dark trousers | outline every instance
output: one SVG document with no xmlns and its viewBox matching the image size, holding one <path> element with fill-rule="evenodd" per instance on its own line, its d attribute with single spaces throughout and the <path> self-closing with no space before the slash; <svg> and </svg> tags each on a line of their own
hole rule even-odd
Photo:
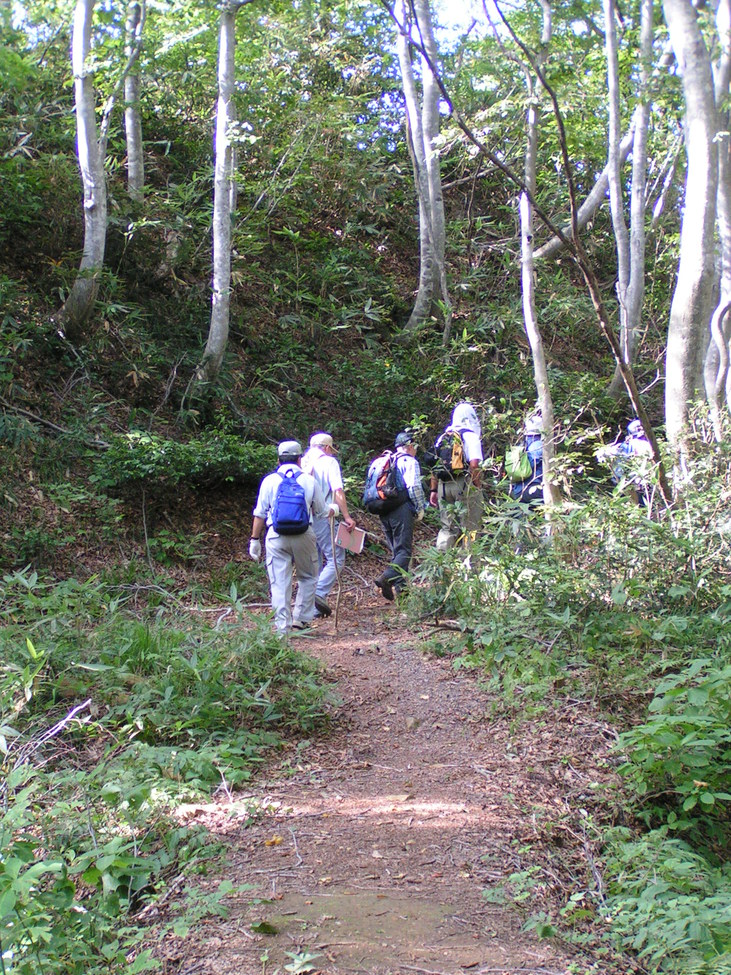
<svg viewBox="0 0 731 975">
<path fill-rule="evenodd" d="M 412 554 L 414 514 L 409 503 L 405 502 L 389 514 L 381 516 L 381 522 L 389 545 L 392 551 L 392 563 L 383 573 L 381 578 L 392 583 L 394 590 L 398 591 L 404 585 L 404 575 L 408 570 Z"/>
</svg>

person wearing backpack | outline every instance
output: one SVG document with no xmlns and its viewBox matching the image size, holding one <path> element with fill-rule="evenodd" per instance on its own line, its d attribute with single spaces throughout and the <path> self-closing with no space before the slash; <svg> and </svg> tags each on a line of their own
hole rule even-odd
<svg viewBox="0 0 731 975">
<path fill-rule="evenodd" d="M 253 514 L 252 532 L 249 547 L 249 557 L 258 563 L 262 551 L 261 538 L 266 528 L 266 566 L 269 579 L 275 630 L 281 633 L 308 628 L 314 617 L 316 589 L 320 566 L 316 537 L 312 525 L 313 517 L 334 517 L 339 510 L 338 504 L 327 504 L 314 477 L 301 470 L 302 448 L 298 441 L 281 442 L 278 447 L 279 467 L 262 480 Z M 298 586 L 293 615 L 291 608 L 293 572 L 296 568 Z"/>
<path fill-rule="evenodd" d="M 511 481 L 509 491 L 511 497 L 515 500 L 528 505 L 532 508 L 543 503 L 543 452 L 542 419 L 540 410 L 536 409 L 525 421 L 523 429 L 523 443 L 516 448 L 512 448 L 506 455 L 506 472 Z"/>
<path fill-rule="evenodd" d="M 473 405 L 467 401 L 455 405 L 450 423 L 437 440 L 430 455 L 431 470 L 429 504 L 439 508 L 441 527 L 436 540 L 437 551 L 445 551 L 454 546 L 461 535 L 468 541 L 480 529 L 482 513 L 481 467 L 483 456 L 480 422 Z"/>
<path fill-rule="evenodd" d="M 391 601 L 403 589 L 412 557 L 414 520 L 421 520 L 424 514 L 425 502 L 421 481 L 420 465 L 416 459 L 416 446 L 410 431 L 402 431 L 395 439 L 395 453 L 387 451 L 372 462 L 366 480 L 366 488 L 364 492 L 364 507 L 379 515 L 387 541 L 392 553 L 391 563 L 375 581 L 385 599 Z M 374 494 L 370 486 L 381 483 L 381 495 L 376 494 L 384 504 L 367 500 Z"/>
<path fill-rule="evenodd" d="M 309 448 L 301 460 L 302 469 L 313 476 L 320 487 L 326 503 L 338 505 L 338 514 L 342 516 L 344 525 L 350 532 L 357 524 L 349 513 L 340 465 L 336 457 L 337 452 L 330 434 L 322 432 L 311 435 Z M 316 536 L 321 566 L 315 597 L 315 616 L 329 617 L 332 613 L 327 598 L 345 561 L 345 549 L 333 545 L 332 522 L 329 517 L 314 516 L 313 527 Z"/>
<path fill-rule="evenodd" d="M 615 486 L 623 482 L 629 483 L 631 494 L 636 503 L 643 507 L 650 506 L 650 492 L 651 486 L 650 475 L 652 467 L 652 450 L 640 420 L 634 417 L 627 425 L 625 437 L 620 443 L 615 443 L 599 450 L 597 454 L 597 460 L 610 463 L 612 472 L 611 478 Z"/>
</svg>

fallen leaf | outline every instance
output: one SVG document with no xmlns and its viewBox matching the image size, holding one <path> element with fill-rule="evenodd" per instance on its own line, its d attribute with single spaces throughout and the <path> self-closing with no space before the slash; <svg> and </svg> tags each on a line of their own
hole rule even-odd
<svg viewBox="0 0 731 975">
<path fill-rule="evenodd" d="M 264 845 L 268 847 L 278 846 L 283 842 L 283 838 L 278 835 L 274 835 L 272 838 L 264 841 Z"/>
</svg>

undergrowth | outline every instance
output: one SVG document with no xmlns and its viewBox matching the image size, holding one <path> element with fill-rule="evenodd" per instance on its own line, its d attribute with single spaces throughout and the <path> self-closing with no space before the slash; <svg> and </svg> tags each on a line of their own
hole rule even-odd
<svg viewBox="0 0 731 975">
<path fill-rule="evenodd" d="M 619 782 L 598 809 L 594 846 L 604 873 L 587 874 L 579 912 L 567 901 L 559 918 L 529 919 L 550 935 L 561 925 L 571 936 L 586 939 L 585 922 L 590 918 L 595 945 L 601 944 L 603 929 L 609 941 L 636 954 L 647 971 L 691 975 L 731 973 L 731 661 L 730 477 L 727 446 L 713 452 L 699 451 L 679 504 L 671 511 L 642 509 L 621 493 L 588 497 L 553 514 L 548 534 L 544 514 L 499 501 L 489 506 L 484 533 L 467 548 L 426 552 L 410 597 L 411 616 L 436 623 L 431 649 L 451 658 L 454 667 L 478 671 L 514 717 L 537 716 L 567 700 L 597 706 L 619 731 L 613 759 Z M 526 880 L 507 879 L 506 890 L 525 890 Z M 625 825 L 613 827 L 610 809 Z"/>
<path fill-rule="evenodd" d="M 171 899 L 174 931 L 183 931 L 190 905 L 176 894 L 183 876 L 189 885 L 217 848 L 196 829 L 177 823 L 174 808 L 184 800 L 234 788 L 248 779 L 265 754 L 287 738 L 310 732 L 326 720 L 331 700 L 315 663 L 272 633 L 268 626 L 234 612 L 228 625 L 211 626 L 164 604 L 148 612 L 128 612 L 126 591 L 97 581 L 56 583 L 25 570 L 3 578 L 5 599 L 0 617 L 0 756 L 3 768 L 0 813 L 0 971 L 8 975 L 63 971 L 67 973 L 138 972 L 158 968 L 144 919 L 159 898 Z M 229 883 L 195 900 L 198 914 L 224 911 Z M 232 590 L 232 608 L 240 609 Z"/>
</svg>

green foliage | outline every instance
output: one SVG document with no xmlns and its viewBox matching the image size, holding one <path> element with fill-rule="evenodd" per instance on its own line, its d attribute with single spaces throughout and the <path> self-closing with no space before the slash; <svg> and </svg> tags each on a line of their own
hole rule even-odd
<svg viewBox="0 0 731 975">
<path fill-rule="evenodd" d="M 125 484 L 148 485 L 174 484 L 185 481 L 195 486 L 234 480 L 252 484 L 257 483 L 263 475 L 276 466 L 276 447 L 242 440 L 234 435 L 211 432 L 184 443 L 140 430 L 113 437 L 108 449 L 97 462 L 92 480 L 104 487 L 117 487 Z"/>
<path fill-rule="evenodd" d="M 608 868 L 608 910 L 613 932 L 626 948 L 638 953 L 651 972 L 672 973 L 676 975 L 729 975 L 731 971 L 731 864 L 716 865 L 697 853 L 685 842 L 670 835 L 667 827 L 663 827 L 634 840 L 626 829 L 617 829 L 609 835 L 611 857 Z"/>
<path fill-rule="evenodd" d="M 630 786 L 652 815 L 660 815 L 674 826 L 699 807 L 705 817 L 728 822 L 731 794 L 731 664 L 721 665 L 718 660 L 699 658 L 679 672 L 663 679 L 656 688 L 647 721 L 625 733 L 619 739 L 618 748 L 629 758 L 619 771 L 625 774 Z"/>
<path fill-rule="evenodd" d="M 728 853 L 731 836 L 731 665 L 728 506 L 730 492 L 728 446 L 702 449 L 707 427 L 700 417 L 693 446 L 692 478 L 686 485 L 682 505 L 671 511 L 654 511 L 654 518 L 619 492 L 597 492 L 551 515 L 551 534 L 547 536 L 544 512 L 531 513 L 496 498 L 488 507 L 483 534 L 467 549 L 425 553 L 409 600 L 412 613 L 445 622 L 431 648 L 452 657 L 454 666 L 479 670 L 514 715 L 542 711 L 564 696 L 599 703 L 614 721 L 626 726 L 616 745 L 623 782 L 614 799 L 652 831 L 618 831 L 608 836 L 606 867 L 609 884 L 609 931 L 625 949 L 636 951 L 652 972 L 708 974 L 731 971 L 731 904 Z M 530 897 L 531 873 L 511 876 L 508 890 L 513 900 Z M 568 478 L 581 470 L 580 446 L 576 462 L 563 470 Z M 576 915 L 568 903 L 561 914 L 567 922 Z M 536 925 L 551 931 L 551 922 L 539 918 Z"/>
<path fill-rule="evenodd" d="M 170 811 L 174 801 L 241 784 L 284 733 L 311 730 L 326 717 L 329 699 L 319 679 L 319 667 L 274 634 L 266 623 L 245 620 L 214 630 L 187 617 L 176 627 L 162 606 L 147 622 L 125 611 L 125 591 L 96 581 L 50 584 L 27 570 L 3 577 L 5 598 L 0 613 L 0 903 L 0 950 L 4 973 L 26 975 L 40 971 L 64 971 L 72 975 L 140 972 L 159 967 L 150 950 L 141 948 L 146 935 L 137 913 L 165 892 L 170 879 L 193 873 L 213 851 L 197 830 L 177 825 Z M 206 914 L 223 911 L 230 883 L 215 893 L 179 903 L 173 929 L 178 935 Z M 229 595 L 235 607 L 239 596 L 233 587 Z"/>
</svg>

